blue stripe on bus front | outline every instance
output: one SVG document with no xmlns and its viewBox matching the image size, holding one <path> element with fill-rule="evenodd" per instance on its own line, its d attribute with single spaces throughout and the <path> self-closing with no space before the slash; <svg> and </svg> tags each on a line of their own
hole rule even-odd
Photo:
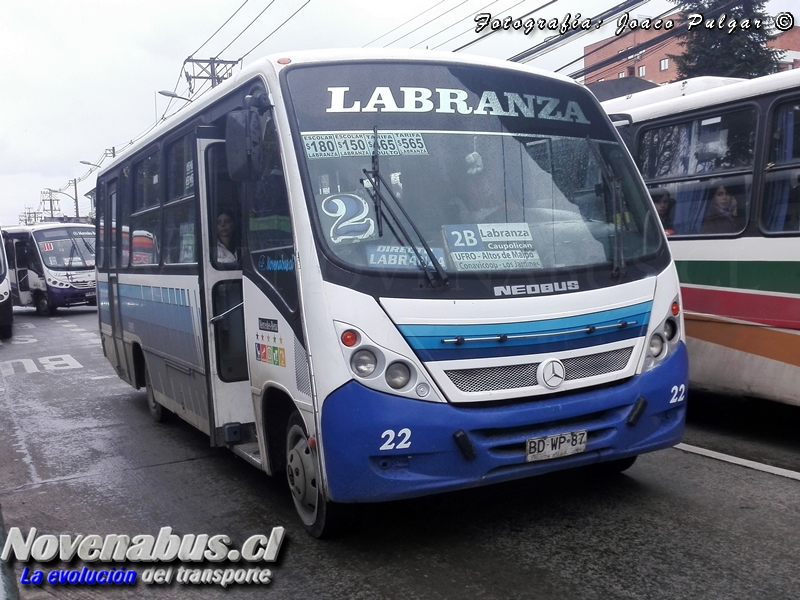
<svg viewBox="0 0 800 600">
<path fill-rule="evenodd" d="M 562 351 L 589 347 L 639 337 L 646 334 L 653 302 L 645 302 L 630 306 L 570 317 L 511 323 L 484 324 L 420 325 L 401 325 L 397 327 L 420 359 L 424 361 L 499 357 Z M 520 339 L 467 341 L 471 338 L 500 336 L 537 335 L 585 329 L 588 325 L 597 328 L 593 333 L 579 332 Z M 622 328 L 600 329 L 607 325 L 612 326 L 623 321 L 630 324 Z M 466 338 L 463 344 L 442 341 L 460 337 Z"/>
</svg>

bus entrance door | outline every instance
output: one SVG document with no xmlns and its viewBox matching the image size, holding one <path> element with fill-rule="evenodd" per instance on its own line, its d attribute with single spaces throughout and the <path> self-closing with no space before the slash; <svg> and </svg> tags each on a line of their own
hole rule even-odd
<svg viewBox="0 0 800 600">
<path fill-rule="evenodd" d="M 202 188 L 207 196 L 200 199 L 202 208 L 201 223 L 204 231 L 209 233 L 203 246 L 203 289 L 208 329 L 206 354 L 207 358 L 209 396 L 211 400 L 213 421 L 210 425 L 212 441 L 215 445 L 250 443 L 257 449 L 256 437 L 251 435 L 254 412 L 251 397 L 244 326 L 244 314 L 241 267 L 236 259 L 238 252 L 223 256 L 218 249 L 217 219 L 224 211 L 231 222 L 232 238 L 237 241 L 240 224 L 236 222 L 241 213 L 238 192 L 239 186 L 228 178 L 224 144 L 215 139 L 198 139 L 198 156 L 207 158 L 199 161 L 199 176 L 208 183 Z"/>
<path fill-rule="evenodd" d="M 23 240 L 16 240 L 14 244 L 14 253 L 15 257 L 13 270 L 16 282 L 16 289 L 12 288 L 12 293 L 15 297 L 15 303 L 21 306 L 31 306 L 33 303 L 32 296 L 29 285 L 28 272 L 27 243 Z"/>
</svg>

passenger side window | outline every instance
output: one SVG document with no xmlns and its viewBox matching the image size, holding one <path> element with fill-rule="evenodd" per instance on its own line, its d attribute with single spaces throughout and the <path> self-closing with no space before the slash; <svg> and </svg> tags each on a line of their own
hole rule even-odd
<svg viewBox="0 0 800 600">
<path fill-rule="evenodd" d="M 778 107 L 772 119 L 771 127 L 770 170 L 766 173 L 764 192 L 764 200 L 761 217 L 761 226 L 765 231 L 773 233 L 800 231 L 800 102 L 794 101 Z"/>
<path fill-rule="evenodd" d="M 160 263 L 160 205 L 161 199 L 160 192 L 161 188 L 159 175 L 160 165 L 160 152 L 156 151 L 134 165 L 134 182 L 133 213 L 130 218 L 130 254 L 132 266 L 154 265 Z"/>
<path fill-rule="evenodd" d="M 164 262 L 168 264 L 197 262 L 195 238 L 195 223 L 196 205 L 194 155 L 193 150 L 194 138 L 189 134 L 167 147 L 167 202 L 164 207 L 164 233 L 165 237 L 164 252 Z"/>
</svg>

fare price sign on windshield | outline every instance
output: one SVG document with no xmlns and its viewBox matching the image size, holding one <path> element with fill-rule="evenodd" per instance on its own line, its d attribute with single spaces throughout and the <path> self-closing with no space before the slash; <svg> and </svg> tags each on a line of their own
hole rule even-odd
<svg viewBox="0 0 800 600">
<path fill-rule="evenodd" d="M 302 133 L 302 140 L 308 159 L 325 158 L 332 158 L 350 156 L 371 156 L 375 145 L 375 137 L 373 133 L 344 132 L 332 132 L 328 133 Z M 379 155 L 421 155 L 428 154 L 422 134 L 414 131 L 390 131 L 378 133 L 377 145 Z"/>
<path fill-rule="evenodd" d="M 449 225 L 443 226 L 450 254 L 450 258 L 458 271 L 533 269 L 542 267 L 537 251 L 534 246 L 532 237 L 528 223 L 504 223 L 500 224 Z"/>
</svg>

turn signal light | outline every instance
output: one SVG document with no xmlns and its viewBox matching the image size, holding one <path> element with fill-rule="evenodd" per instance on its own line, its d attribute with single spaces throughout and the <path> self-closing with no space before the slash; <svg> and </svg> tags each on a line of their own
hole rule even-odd
<svg viewBox="0 0 800 600">
<path fill-rule="evenodd" d="M 356 345 L 359 341 L 359 337 L 357 332 L 352 330 L 345 330 L 341 335 L 341 340 L 344 346 L 348 347 L 352 347 Z"/>
<path fill-rule="evenodd" d="M 671 308 L 671 312 L 673 316 L 677 316 L 680 312 L 680 307 L 678 303 L 677 302 L 673 302 Z"/>
</svg>

